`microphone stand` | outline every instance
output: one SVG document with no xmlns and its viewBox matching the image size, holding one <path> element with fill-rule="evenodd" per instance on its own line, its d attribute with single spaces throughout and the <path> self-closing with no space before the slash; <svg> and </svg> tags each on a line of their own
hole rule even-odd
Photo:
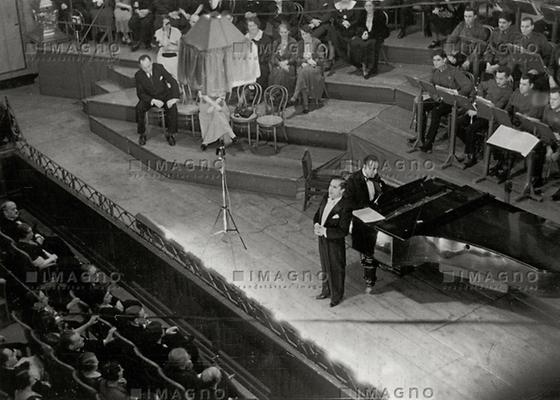
<svg viewBox="0 0 560 400">
<path fill-rule="evenodd" d="M 230 232 L 235 232 L 238 236 L 245 250 L 247 250 L 247 247 L 238 229 L 230 210 L 230 199 L 226 176 L 226 161 L 225 146 L 221 145 L 216 149 L 216 154 L 221 162 L 220 172 L 221 174 L 222 204 L 215 221 L 214 226 L 216 226 L 221 215 L 223 222 L 223 229 L 213 234 L 215 235 L 222 234 L 226 234 Z"/>
</svg>

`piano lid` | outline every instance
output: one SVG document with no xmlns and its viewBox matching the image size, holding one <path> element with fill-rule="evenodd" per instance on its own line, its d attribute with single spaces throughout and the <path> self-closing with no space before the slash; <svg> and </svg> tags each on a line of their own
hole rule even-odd
<svg viewBox="0 0 560 400">
<path fill-rule="evenodd" d="M 395 189 L 395 197 L 390 194 L 394 191 L 388 191 L 386 198 L 381 198 L 380 211 L 387 219 L 371 225 L 389 235 L 402 240 L 406 240 L 413 236 L 423 236 L 438 237 L 473 245 L 517 260 L 533 267 L 554 272 L 560 272 L 560 225 L 500 201 L 485 193 L 480 192 L 468 186 L 458 186 L 439 179 L 421 179 Z"/>
</svg>

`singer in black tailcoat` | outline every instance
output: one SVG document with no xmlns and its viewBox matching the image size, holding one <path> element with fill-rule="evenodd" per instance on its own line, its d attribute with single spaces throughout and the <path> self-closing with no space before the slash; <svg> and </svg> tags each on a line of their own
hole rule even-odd
<svg viewBox="0 0 560 400">
<path fill-rule="evenodd" d="M 140 57 L 140 68 L 135 75 L 136 89 L 139 100 L 136 106 L 137 131 L 140 136 L 139 141 L 142 146 L 146 141 L 145 129 L 146 130 L 145 115 L 147 111 L 154 106 L 158 106 L 153 102 L 161 101 L 163 103 L 162 107 L 165 111 L 165 120 L 167 129 L 166 136 L 167 141 L 171 145 L 175 144 L 174 136 L 177 132 L 178 114 L 176 102 L 178 102 L 180 95 L 177 81 L 171 75 L 161 64 L 152 63 L 150 56 L 145 55 Z M 169 101 L 173 103 L 170 107 Z"/>
<path fill-rule="evenodd" d="M 323 199 L 314 217 L 314 223 L 315 233 L 318 237 L 318 241 L 322 274 L 322 292 L 315 298 L 322 299 L 331 298 L 330 306 L 334 307 L 342 301 L 344 293 L 346 258 L 346 251 L 345 238 L 348 233 L 351 220 L 351 212 L 347 199 L 343 196 L 345 191 L 346 183 L 343 178 L 332 178 L 329 188 L 329 193 Z"/>
<path fill-rule="evenodd" d="M 358 171 L 354 172 L 347 180 L 346 196 L 350 204 L 352 210 L 356 210 L 368 207 L 377 210 L 377 201 L 384 191 L 388 189 L 386 184 L 380 177 L 378 173 L 379 163 L 378 159 L 374 155 L 369 155 L 364 158 L 362 168 Z M 361 253 L 361 263 L 364 269 L 364 278 L 366 282 L 366 292 L 370 293 L 377 279 L 376 272 L 378 264 L 374 257 L 374 253 L 377 234 L 375 230 L 370 229 L 359 219 L 353 217 L 352 230 L 352 247 Z"/>
</svg>

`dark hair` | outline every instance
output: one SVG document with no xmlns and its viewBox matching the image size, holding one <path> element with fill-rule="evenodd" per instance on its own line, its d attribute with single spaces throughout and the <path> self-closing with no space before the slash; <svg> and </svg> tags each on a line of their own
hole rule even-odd
<svg viewBox="0 0 560 400">
<path fill-rule="evenodd" d="M 120 364 L 116 362 L 112 361 L 104 365 L 102 373 L 102 376 L 109 381 L 116 381 L 119 379 L 119 375 L 122 368 Z"/>
<path fill-rule="evenodd" d="M 534 76 L 527 73 L 523 73 L 521 77 L 520 76 L 520 80 L 528 80 L 530 84 L 535 83 L 533 82 Z"/>
<path fill-rule="evenodd" d="M 521 22 L 526 21 L 530 21 L 532 26 L 533 24 L 534 26 L 534 22 L 533 18 L 529 17 L 523 17 L 521 20 Z"/>
<path fill-rule="evenodd" d="M 23 239 L 27 237 L 28 233 L 32 231 L 32 229 L 29 225 L 25 223 L 20 223 L 22 224 L 17 225 L 16 229 L 17 233 L 17 237 L 20 239 Z"/>
<path fill-rule="evenodd" d="M 149 60 L 150 61 L 152 60 L 150 56 L 146 54 L 141 55 L 138 59 L 139 64 L 140 63 L 145 60 Z"/>
<path fill-rule="evenodd" d="M 22 390 L 30 386 L 31 384 L 31 375 L 29 371 L 27 370 L 22 370 L 15 375 L 14 386 L 15 390 Z"/>
<path fill-rule="evenodd" d="M 373 162 L 379 162 L 378 158 L 374 155 L 372 154 L 368 154 L 370 155 L 366 155 L 363 160 L 363 165 L 367 165 Z"/>
<path fill-rule="evenodd" d="M 550 88 L 549 94 L 553 94 L 553 93 L 555 94 L 560 93 L 560 87 L 555 87 L 551 89 Z"/>
<path fill-rule="evenodd" d="M 513 23 L 514 19 L 513 15 L 511 13 L 505 12 L 501 12 L 498 17 L 498 21 L 500 19 L 504 19 L 509 22 L 512 23 Z"/>
<path fill-rule="evenodd" d="M 432 58 L 438 56 L 445 60 L 446 58 L 446 54 L 443 49 L 437 49 L 433 51 L 431 55 Z"/>
<path fill-rule="evenodd" d="M 0 350 L 0 366 L 4 366 L 7 361 L 9 360 L 9 356 L 5 353 L 5 350 L 11 350 L 8 348 L 4 348 Z"/>
<path fill-rule="evenodd" d="M 299 30 L 307 33 L 311 33 L 312 32 L 312 28 L 308 25 L 304 24 L 299 27 Z"/>
<path fill-rule="evenodd" d="M 496 72 L 497 73 L 505 73 L 505 76 L 508 77 L 511 75 L 510 69 L 506 66 L 500 66 Z"/>
<path fill-rule="evenodd" d="M 339 185 L 341 189 L 346 190 L 347 186 L 347 181 L 341 176 L 335 176 L 331 179 L 339 181 Z"/>
<path fill-rule="evenodd" d="M 248 27 L 249 22 L 254 22 L 259 29 L 260 29 L 261 25 L 261 23 L 258 17 L 255 16 L 255 17 L 248 18 L 246 21 Z"/>
<path fill-rule="evenodd" d="M 475 12 L 474 8 L 469 5 L 468 5 L 466 6 L 465 6 L 463 14 L 464 13 L 469 12 L 474 12 L 472 13 L 476 15 L 476 10 Z"/>
</svg>

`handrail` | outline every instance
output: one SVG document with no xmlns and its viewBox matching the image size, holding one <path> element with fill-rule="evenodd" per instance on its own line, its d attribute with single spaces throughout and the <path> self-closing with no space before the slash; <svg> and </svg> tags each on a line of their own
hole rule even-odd
<svg viewBox="0 0 560 400">
<path fill-rule="evenodd" d="M 350 370 L 338 362 L 331 360 L 321 348 L 311 341 L 301 338 L 295 329 L 287 322 L 277 321 L 269 310 L 255 300 L 248 298 L 244 292 L 236 286 L 226 281 L 224 277 L 211 269 L 205 268 L 196 257 L 180 248 L 169 244 L 167 240 L 137 220 L 134 215 L 62 167 L 28 143 L 24 138 L 14 144 L 18 155 L 54 180 L 65 186 L 67 190 L 75 194 L 108 219 L 120 224 L 143 240 L 164 253 L 175 262 L 183 267 L 221 295 L 223 299 L 229 302 L 238 308 L 252 319 L 262 324 L 288 345 L 319 366 L 327 373 L 339 380 L 342 384 L 355 393 L 371 393 L 372 387 L 368 387 L 358 383 Z"/>
</svg>

